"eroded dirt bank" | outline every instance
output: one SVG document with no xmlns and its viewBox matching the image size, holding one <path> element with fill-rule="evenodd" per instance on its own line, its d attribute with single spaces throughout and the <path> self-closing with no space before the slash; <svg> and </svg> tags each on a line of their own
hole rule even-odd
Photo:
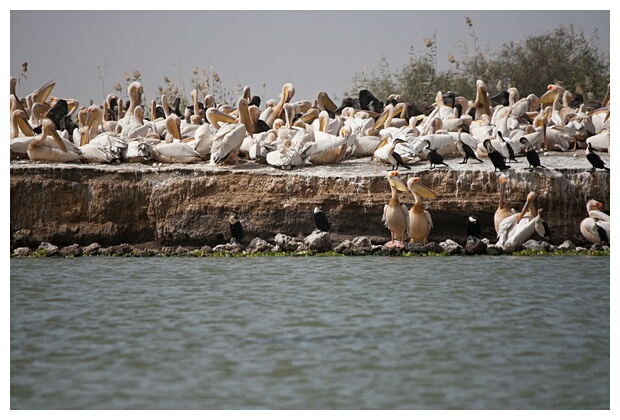
<svg viewBox="0 0 620 420">
<path fill-rule="evenodd" d="M 386 176 L 389 167 L 366 159 L 345 161 L 341 164 L 302 168 L 286 171 L 251 162 L 243 162 L 237 167 L 215 167 L 205 163 L 189 165 L 95 164 L 52 164 L 17 161 L 10 165 L 10 217 L 12 246 L 35 246 L 44 241 L 60 245 L 99 243 L 105 245 L 154 242 L 164 245 L 217 245 L 231 239 L 226 216 L 231 209 L 238 213 L 245 231 L 244 242 L 257 236 L 270 241 L 278 232 L 293 236 L 308 234 L 315 228 L 311 214 L 315 205 L 321 205 L 331 221 L 333 237 L 369 236 L 379 241 L 389 241 L 389 232 L 381 221 L 384 205 L 389 201 L 390 191 Z M 525 157 L 506 172 L 510 180 L 506 195 L 510 205 L 519 211 L 529 190 L 538 194 L 536 203 L 552 230 L 553 240 L 558 244 L 568 239 L 580 245 L 585 242 L 579 231 L 579 223 L 586 216 L 585 203 L 589 197 L 596 198 L 609 210 L 610 174 L 603 171 L 589 172 L 590 167 L 581 150 L 577 156 L 561 152 L 541 159 L 547 169 L 528 172 Z M 400 177 L 420 176 L 426 185 L 439 194 L 438 199 L 424 200 L 425 207 L 432 214 L 434 225 L 429 240 L 438 242 L 448 238 L 460 242 L 465 240 L 465 220 L 473 213 L 482 221 L 482 236 L 494 242 L 493 215 L 498 203 L 498 176 L 490 162 L 459 165 L 460 159 L 448 160 L 450 167 L 430 170 L 427 162 L 418 162 L 411 169 L 399 171 Z M 410 206 L 413 202 L 413 195 L 402 195 L 400 200 Z M 608 161 L 608 154 L 600 154 Z"/>
</svg>

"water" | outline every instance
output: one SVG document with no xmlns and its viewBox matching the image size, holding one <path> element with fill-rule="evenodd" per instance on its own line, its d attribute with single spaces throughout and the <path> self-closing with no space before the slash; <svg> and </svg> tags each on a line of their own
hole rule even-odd
<svg viewBox="0 0 620 420">
<path fill-rule="evenodd" d="M 208 258 L 179 257 L 125 258 L 115 257 L 45 258 L 11 258 L 11 409 L 610 409 L 610 257 L 532 257 L 474 257 L 314 257 Z"/>
</svg>

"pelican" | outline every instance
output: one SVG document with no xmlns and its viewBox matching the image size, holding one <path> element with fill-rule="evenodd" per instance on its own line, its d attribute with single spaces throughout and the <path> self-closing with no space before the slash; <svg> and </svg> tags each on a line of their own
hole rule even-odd
<svg viewBox="0 0 620 420">
<path fill-rule="evenodd" d="M 245 124 L 234 123 L 230 124 L 226 124 L 217 131 L 213 139 L 210 157 L 210 164 L 215 165 L 225 164 L 229 159 L 233 159 L 237 165 L 238 163 L 238 154 L 241 146 L 246 135 L 246 128 Z"/>
<path fill-rule="evenodd" d="M 499 231 L 499 226 L 502 221 L 506 218 L 514 214 L 514 210 L 510 209 L 506 203 L 505 194 L 505 185 L 508 179 L 506 175 L 502 174 L 499 178 L 499 192 L 499 198 L 498 207 L 495 212 L 494 217 L 494 225 L 496 233 Z"/>
<path fill-rule="evenodd" d="M 14 109 L 11 114 L 11 127 L 10 150 L 10 155 L 11 159 L 16 158 L 21 158 L 28 159 L 27 148 L 29 143 L 34 139 L 36 135 L 29 123 L 27 115 L 25 111 L 21 109 Z"/>
<path fill-rule="evenodd" d="M 398 176 L 398 172 L 393 171 L 388 174 L 388 180 L 391 190 L 391 199 L 384 207 L 382 220 L 391 233 L 391 239 L 390 246 L 394 246 L 403 247 L 405 241 L 409 236 L 409 231 L 410 227 L 409 220 L 409 212 L 405 204 L 401 204 L 398 199 L 398 192 L 409 192 L 408 188 Z M 399 240 L 400 244 L 395 244 L 395 239 Z"/>
<path fill-rule="evenodd" d="M 610 231 L 610 216 L 602 211 L 600 209 L 604 206 L 600 202 L 594 199 L 590 199 L 586 204 L 586 208 L 589 216 L 581 222 L 580 228 L 581 232 L 590 242 L 595 243 L 607 242 L 609 245 Z"/>
<path fill-rule="evenodd" d="M 309 161 L 314 164 L 318 164 L 339 163 L 343 158 L 347 148 L 348 139 L 351 134 L 351 127 L 342 127 L 340 131 L 340 135 L 336 136 L 326 133 L 320 131 L 315 133 L 315 140 L 309 142 L 302 146 L 299 151 L 305 161 Z"/>
<path fill-rule="evenodd" d="M 135 107 L 141 105 L 142 97 L 144 90 L 142 84 L 137 81 L 133 81 L 127 88 L 127 93 L 129 97 L 129 105 L 125 112 L 124 116 L 121 118 L 119 118 L 119 124 L 123 127 L 128 124 L 133 120 Z M 123 101 L 119 101 L 120 104 Z"/>
<path fill-rule="evenodd" d="M 180 140 L 180 118 L 175 114 L 171 114 L 167 119 L 166 129 L 168 133 L 165 141 L 153 144 L 147 141 L 147 144 L 151 157 L 156 161 L 164 163 L 195 163 L 200 162 L 202 158 L 192 145 Z"/>
<path fill-rule="evenodd" d="M 316 206 L 313 211 L 313 218 L 316 226 L 318 230 L 326 232 L 330 230 L 330 224 L 327 218 L 326 214 L 325 214 L 320 206 Z"/>
<path fill-rule="evenodd" d="M 474 119 L 478 119 L 482 117 L 482 115 L 487 115 L 489 118 L 492 115 L 490 107 L 490 102 L 487 85 L 480 79 L 476 81 L 476 97 L 471 106 L 475 109 Z"/>
<path fill-rule="evenodd" d="M 506 218 L 500 223 L 498 231 L 498 238 L 497 245 L 504 246 L 509 244 L 520 245 L 528 239 L 536 232 L 543 237 L 547 237 L 542 218 L 540 214 L 543 209 L 536 209 L 533 203 L 536 197 L 535 192 L 530 192 L 527 197 L 521 213 L 516 213 Z"/>
<path fill-rule="evenodd" d="M 272 110 L 267 117 L 265 121 L 271 129 L 275 120 L 280 117 L 280 114 L 283 110 L 284 104 L 290 102 L 295 93 L 294 87 L 292 83 L 285 83 L 282 88 L 282 91 L 280 96 L 280 100 L 277 104 L 272 107 Z"/>
<path fill-rule="evenodd" d="M 65 143 L 56 130 L 54 123 L 48 119 L 43 119 L 41 125 L 42 131 L 40 135 L 35 137 L 28 145 L 27 152 L 29 159 L 36 161 L 69 162 L 80 161 L 80 155 L 79 151 L 69 150 Z M 56 143 L 57 147 L 53 147 L 45 141 L 50 135 Z"/>
<path fill-rule="evenodd" d="M 422 184 L 421 183 L 421 178 L 417 177 L 408 178 L 407 185 L 408 189 L 414 196 L 415 200 L 414 204 L 409 211 L 409 227 L 410 243 L 422 243 L 424 246 L 428 241 L 428 236 L 433 226 L 432 218 L 429 212 L 423 208 L 422 198 L 436 198 L 437 194 Z"/>
<path fill-rule="evenodd" d="M 271 151 L 266 154 L 266 160 L 269 165 L 288 170 L 294 167 L 304 166 L 305 162 L 300 153 L 296 149 L 292 147 L 290 139 L 285 139 L 278 147 L 276 150 Z"/>
</svg>

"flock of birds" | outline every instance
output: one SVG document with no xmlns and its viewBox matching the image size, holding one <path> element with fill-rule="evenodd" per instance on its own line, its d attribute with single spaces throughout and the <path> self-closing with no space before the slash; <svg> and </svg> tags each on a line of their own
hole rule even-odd
<svg viewBox="0 0 620 420">
<path fill-rule="evenodd" d="M 208 162 L 213 165 L 237 165 L 242 158 L 284 169 L 313 165 L 336 164 L 344 160 L 366 157 L 390 166 L 388 180 L 393 196 L 384 209 L 384 220 L 392 235 L 391 245 L 397 240 L 426 243 L 432 224 L 431 215 L 422 207 L 422 198 L 434 198 L 436 194 L 424 186 L 418 177 L 409 178 L 406 183 L 398 178 L 397 170 L 419 161 L 428 162 L 430 169 L 447 165 L 445 159 L 463 157 L 461 164 L 488 159 L 496 171 L 507 171 L 518 156 L 526 156 L 530 171 L 543 167 L 538 154 L 550 151 L 569 152 L 584 148 L 592 170 L 611 170 L 596 152 L 609 152 L 610 134 L 610 89 L 601 101 L 584 102 L 583 98 L 556 84 L 549 84 L 543 95 L 530 94 L 523 98 L 514 86 L 491 97 L 483 80 L 476 81 L 476 97 L 471 100 L 451 92 L 437 92 L 434 105 L 424 108 L 400 95 L 390 95 L 384 103 L 364 88 L 356 98 L 345 98 L 338 107 L 325 92 L 319 92 L 314 100 L 293 100 L 295 89 L 292 83 L 284 84 L 278 100 L 269 99 L 261 110 L 261 98 L 252 95 L 247 85 L 235 104 L 217 104 L 213 96 L 208 95 L 200 102 L 196 89 L 191 92 L 191 104 L 179 110 L 180 99 L 162 95 L 159 102 L 152 100 L 146 117 L 142 83 L 135 81 L 127 86 L 127 102 L 112 93 L 100 104 L 81 108 L 77 100 L 51 96 L 55 82 L 50 82 L 21 99 L 15 94 L 16 78 L 11 77 L 11 159 L 27 159 L 33 161 L 103 163 L 131 162 L 190 163 Z M 543 221 L 528 196 L 523 211 L 507 214 L 496 226 L 499 244 L 519 241 L 524 234 L 517 235 L 517 226 L 528 224 L 527 233 L 533 229 L 544 235 Z M 593 221 L 581 226 L 584 237 L 593 242 L 609 242 L 609 215 L 606 219 L 588 207 Z M 409 211 L 398 202 L 398 192 L 411 193 L 416 199 Z"/>
</svg>

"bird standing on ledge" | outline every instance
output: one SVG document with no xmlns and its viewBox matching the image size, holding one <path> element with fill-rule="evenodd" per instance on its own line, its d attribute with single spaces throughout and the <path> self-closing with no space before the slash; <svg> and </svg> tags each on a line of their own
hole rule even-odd
<svg viewBox="0 0 620 420">
<path fill-rule="evenodd" d="M 229 217 L 229 221 L 231 234 L 233 239 L 240 243 L 242 239 L 243 235 L 243 228 L 239 220 L 238 221 L 237 213 L 233 211 L 231 211 Z"/>
<path fill-rule="evenodd" d="M 313 216 L 315 224 L 318 230 L 326 232 L 330 230 L 330 224 L 325 213 L 322 211 L 321 207 L 317 206 L 314 209 Z"/>
</svg>

